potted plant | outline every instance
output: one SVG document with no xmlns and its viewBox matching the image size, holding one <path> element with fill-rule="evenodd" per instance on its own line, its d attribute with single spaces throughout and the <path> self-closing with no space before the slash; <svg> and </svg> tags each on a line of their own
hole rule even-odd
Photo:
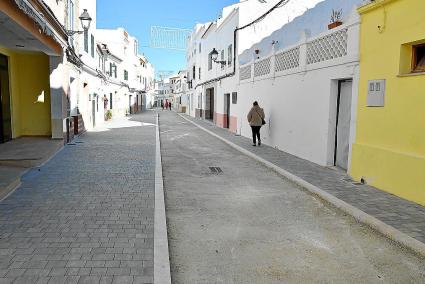
<svg viewBox="0 0 425 284">
<path fill-rule="evenodd" d="M 105 120 L 107 121 L 111 119 L 112 119 L 112 111 L 111 110 L 107 110 L 105 114 Z"/>
<path fill-rule="evenodd" d="M 342 10 L 336 10 L 332 9 L 332 11 L 330 23 L 328 26 L 329 31 L 330 30 L 335 28 L 341 25 L 342 25 L 342 20 L 341 22 L 342 16 Z"/>
</svg>

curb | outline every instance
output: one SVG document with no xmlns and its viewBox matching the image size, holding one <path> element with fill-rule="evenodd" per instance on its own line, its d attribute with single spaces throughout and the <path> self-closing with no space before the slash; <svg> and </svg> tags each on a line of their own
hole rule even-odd
<svg viewBox="0 0 425 284">
<path fill-rule="evenodd" d="M 26 171 L 24 172 L 23 172 L 21 176 L 18 177 L 7 186 L 6 186 L 4 190 L 5 194 L 2 196 L 0 196 L 0 202 L 7 199 L 10 195 L 14 193 L 16 189 L 18 189 L 21 185 L 21 179 L 22 175 L 23 175 L 28 172 Z"/>
<path fill-rule="evenodd" d="M 155 172 L 155 192 L 154 227 L 154 284 L 171 284 L 171 278 L 169 257 L 168 242 L 166 219 L 163 180 L 160 136 L 159 131 L 159 114 L 156 112 L 156 149 Z"/>
<path fill-rule="evenodd" d="M 266 160 L 247 150 L 241 147 L 218 135 L 194 122 L 180 114 L 177 115 L 188 121 L 202 130 L 217 138 L 235 149 L 259 162 L 298 185 L 304 188 L 312 194 L 333 205 L 333 206 L 350 215 L 356 220 L 369 226 L 369 227 L 382 234 L 393 241 L 406 248 L 409 249 L 421 257 L 425 257 L 425 244 L 417 240 L 389 225 L 383 222 L 359 209 L 339 199 L 316 186 L 311 184 L 295 175 Z"/>
</svg>

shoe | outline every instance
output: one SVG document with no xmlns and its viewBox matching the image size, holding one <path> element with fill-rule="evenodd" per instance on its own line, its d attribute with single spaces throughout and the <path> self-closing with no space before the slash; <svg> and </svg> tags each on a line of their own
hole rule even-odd
<svg viewBox="0 0 425 284">
<path fill-rule="evenodd" d="M 261 146 L 261 140 L 258 141 L 258 146 Z"/>
<path fill-rule="evenodd" d="M 256 147 L 254 146 L 256 146 L 255 142 L 252 146 Z"/>
</svg>

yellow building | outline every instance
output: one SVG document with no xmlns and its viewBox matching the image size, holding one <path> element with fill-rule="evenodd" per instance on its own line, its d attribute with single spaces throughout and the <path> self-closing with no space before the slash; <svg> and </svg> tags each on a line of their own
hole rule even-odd
<svg viewBox="0 0 425 284">
<path fill-rule="evenodd" d="M 377 0 L 358 9 L 361 16 L 360 51 L 360 79 L 358 109 L 357 134 L 356 141 L 353 146 L 350 174 L 357 180 L 364 179 L 368 184 L 408 200 L 425 205 L 425 19 L 424 15 L 425 7 L 425 0 Z"/>
<path fill-rule="evenodd" d="M 63 114 L 62 97 L 65 92 L 62 88 L 53 85 L 52 81 L 55 61 L 61 61 L 64 55 L 62 44 L 66 43 L 67 37 L 65 30 L 42 2 L 31 0 L 17 5 L 16 1 L 10 0 L 1 0 L 0 5 L 0 104 L 0 143 L 6 142 L 12 139 L 24 136 L 43 136 L 57 138 L 63 138 L 62 112 Z M 56 92 L 54 98 L 54 105 L 51 99 L 52 90 Z M 63 76 L 57 76 L 60 82 Z M 52 128 L 57 130 L 53 133 Z"/>
</svg>

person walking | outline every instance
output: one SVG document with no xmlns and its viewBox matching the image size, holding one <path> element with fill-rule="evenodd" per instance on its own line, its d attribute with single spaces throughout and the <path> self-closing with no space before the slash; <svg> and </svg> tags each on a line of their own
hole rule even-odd
<svg viewBox="0 0 425 284">
<path fill-rule="evenodd" d="M 171 112 L 172 106 L 172 104 L 170 100 L 169 105 L 169 109 Z"/>
<path fill-rule="evenodd" d="M 257 101 L 253 102 L 253 106 L 249 112 L 247 116 L 247 118 L 252 130 L 253 143 L 253 147 L 257 145 L 256 141 L 258 137 L 258 146 L 262 145 L 261 144 L 261 140 L 260 131 L 261 127 L 265 124 L 265 118 L 264 109 L 260 108 Z"/>
</svg>

